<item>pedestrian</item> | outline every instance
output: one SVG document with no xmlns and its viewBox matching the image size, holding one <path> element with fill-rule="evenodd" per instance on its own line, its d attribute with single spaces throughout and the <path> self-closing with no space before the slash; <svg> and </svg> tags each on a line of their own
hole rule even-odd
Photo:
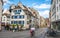
<svg viewBox="0 0 60 38">
<path fill-rule="evenodd" d="M 17 24 L 15 27 L 15 31 L 17 31 Z"/>
</svg>

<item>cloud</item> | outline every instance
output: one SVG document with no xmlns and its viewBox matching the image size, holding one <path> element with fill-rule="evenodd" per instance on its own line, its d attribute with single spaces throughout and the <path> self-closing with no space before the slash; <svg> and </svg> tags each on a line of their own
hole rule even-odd
<svg viewBox="0 0 60 38">
<path fill-rule="evenodd" d="M 9 0 L 3 0 L 3 2 L 7 1 Z"/>
<path fill-rule="evenodd" d="M 3 0 L 5 6 L 8 2 L 8 0 Z"/>
<path fill-rule="evenodd" d="M 46 11 L 38 11 L 40 15 L 40 16 L 44 16 L 45 18 L 48 17 L 49 17 L 49 10 L 44 10 Z"/>
<path fill-rule="evenodd" d="M 35 3 L 31 4 L 33 5 L 33 8 L 37 9 L 41 17 L 42 16 L 46 18 L 50 16 L 49 15 L 50 4 L 42 4 L 38 5 Z"/>
<path fill-rule="evenodd" d="M 5 5 L 10 4 L 14 3 L 9 1 L 10 0 L 3 0 L 4 4 Z"/>
<path fill-rule="evenodd" d="M 37 9 L 49 9 L 50 8 L 50 4 L 42 4 L 40 5 L 34 5 L 33 7 Z"/>
<path fill-rule="evenodd" d="M 4 9 L 3 13 L 5 13 L 7 10 L 8 9 Z"/>
</svg>

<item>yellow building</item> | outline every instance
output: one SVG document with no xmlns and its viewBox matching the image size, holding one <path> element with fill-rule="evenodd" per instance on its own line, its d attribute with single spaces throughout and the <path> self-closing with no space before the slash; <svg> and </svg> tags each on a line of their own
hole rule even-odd
<svg viewBox="0 0 60 38">
<path fill-rule="evenodd" d="M 46 22 L 44 17 L 40 16 L 40 27 L 46 27 Z"/>
<path fill-rule="evenodd" d="M 50 27 L 50 23 L 49 18 L 46 18 L 45 22 L 46 20 L 46 27 Z"/>
</svg>

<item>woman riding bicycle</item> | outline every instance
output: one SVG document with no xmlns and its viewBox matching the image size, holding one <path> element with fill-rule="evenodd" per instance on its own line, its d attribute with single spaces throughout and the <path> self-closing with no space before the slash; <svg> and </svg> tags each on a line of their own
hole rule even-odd
<svg viewBox="0 0 60 38">
<path fill-rule="evenodd" d="M 35 28 L 33 26 L 30 30 L 31 37 L 32 36 L 36 35 L 35 34 Z"/>
</svg>

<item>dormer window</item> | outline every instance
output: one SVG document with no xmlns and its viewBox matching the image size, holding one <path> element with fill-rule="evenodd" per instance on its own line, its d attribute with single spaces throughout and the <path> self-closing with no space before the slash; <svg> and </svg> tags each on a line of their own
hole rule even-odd
<svg viewBox="0 0 60 38">
<path fill-rule="evenodd" d="M 21 12 L 21 10 L 18 10 L 18 12 Z"/>
<path fill-rule="evenodd" d="M 20 14 L 21 10 L 14 10 L 15 15 L 16 14 Z"/>
<path fill-rule="evenodd" d="M 16 11 L 18 10 L 14 10 L 14 13 L 18 12 Z"/>
</svg>

